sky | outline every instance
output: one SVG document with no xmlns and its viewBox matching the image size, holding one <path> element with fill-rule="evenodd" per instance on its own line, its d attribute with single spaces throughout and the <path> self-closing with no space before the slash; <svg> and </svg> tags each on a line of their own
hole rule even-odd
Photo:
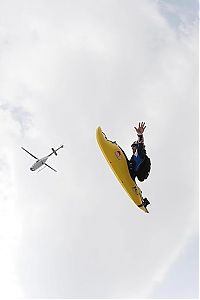
<svg viewBox="0 0 200 300">
<path fill-rule="evenodd" d="M 199 207 L 198 198 L 198 1 L 134 0 L 50 0 L 1 0 L 0 5 L 0 133 L 1 140 L 0 157 L 0 280 L 1 284 L 0 295 L 1 299 L 12 298 L 81 298 L 181 299 L 198 298 L 199 233 L 198 226 Z M 143 213 L 128 197 L 110 170 L 97 144 L 95 134 L 97 126 L 101 126 L 109 139 L 118 142 L 130 159 L 131 153 L 130 145 L 136 138 L 134 127 L 141 121 L 146 121 L 145 142 L 147 151 L 152 163 L 151 173 L 147 181 L 137 183 L 151 203 L 148 214 Z M 22 146 L 39 157 L 49 154 L 52 147 L 57 147 L 64 144 L 57 157 L 51 156 L 48 162 L 58 173 L 46 168 L 39 173 L 29 171 L 34 159 L 21 149 Z"/>
</svg>

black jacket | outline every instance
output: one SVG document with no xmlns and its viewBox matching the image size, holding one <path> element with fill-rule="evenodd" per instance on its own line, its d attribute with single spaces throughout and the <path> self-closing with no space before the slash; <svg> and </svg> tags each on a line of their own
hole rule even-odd
<svg viewBox="0 0 200 300">
<path fill-rule="evenodd" d="M 132 156 L 128 163 L 129 169 L 130 174 L 134 181 L 136 176 L 137 177 L 139 181 L 144 181 L 149 175 L 151 167 L 151 162 L 149 158 L 146 153 L 145 145 L 143 143 L 139 143 L 137 147 L 138 154 L 142 160 L 137 170 L 135 170 L 135 164 L 134 155 L 132 155 Z"/>
</svg>

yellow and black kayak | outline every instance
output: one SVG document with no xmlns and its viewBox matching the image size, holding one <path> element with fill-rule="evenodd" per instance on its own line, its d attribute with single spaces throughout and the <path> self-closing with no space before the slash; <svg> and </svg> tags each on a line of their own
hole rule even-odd
<svg viewBox="0 0 200 300">
<path fill-rule="evenodd" d="M 124 152 L 116 142 L 111 141 L 107 139 L 106 135 L 102 132 L 101 127 L 96 128 L 96 138 L 99 146 L 103 154 L 115 175 L 129 196 L 140 209 L 147 213 L 148 213 L 148 211 L 146 207 L 144 207 L 142 193 L 140 189 L 137 185 L 135 181 L 131 178 L 127 162 L 127 158 Z"/>
</svg>

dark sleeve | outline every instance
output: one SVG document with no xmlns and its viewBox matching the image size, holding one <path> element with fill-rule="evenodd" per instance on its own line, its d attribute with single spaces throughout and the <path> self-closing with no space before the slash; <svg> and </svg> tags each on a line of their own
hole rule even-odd
<svg viewBox="0 0 200 300">
<path fill-rule="evenodd" d="M 138 154 L 143 160 L 145 158 L 146 154 L 145 145 L 143 143 L 139 143 L 138 148 Z"/>
<path fill-rule="evenodd" d="M 143 134 L 139 134 L 137 135 L 138 137 L 138 143 L 143 143 L 144 145 L 144 139 Z"/>
</svg>

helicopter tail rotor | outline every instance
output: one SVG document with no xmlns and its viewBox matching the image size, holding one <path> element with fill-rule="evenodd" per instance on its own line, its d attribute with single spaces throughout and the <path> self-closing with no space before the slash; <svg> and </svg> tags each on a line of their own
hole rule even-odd
<svg viewBox="0 0 200 300">
<path fill-rule="evenodd" d="M 56 156 L 58 155 L 55 149 L 53 148 L 51 148 L 53 152 Z"/>
</svg>

